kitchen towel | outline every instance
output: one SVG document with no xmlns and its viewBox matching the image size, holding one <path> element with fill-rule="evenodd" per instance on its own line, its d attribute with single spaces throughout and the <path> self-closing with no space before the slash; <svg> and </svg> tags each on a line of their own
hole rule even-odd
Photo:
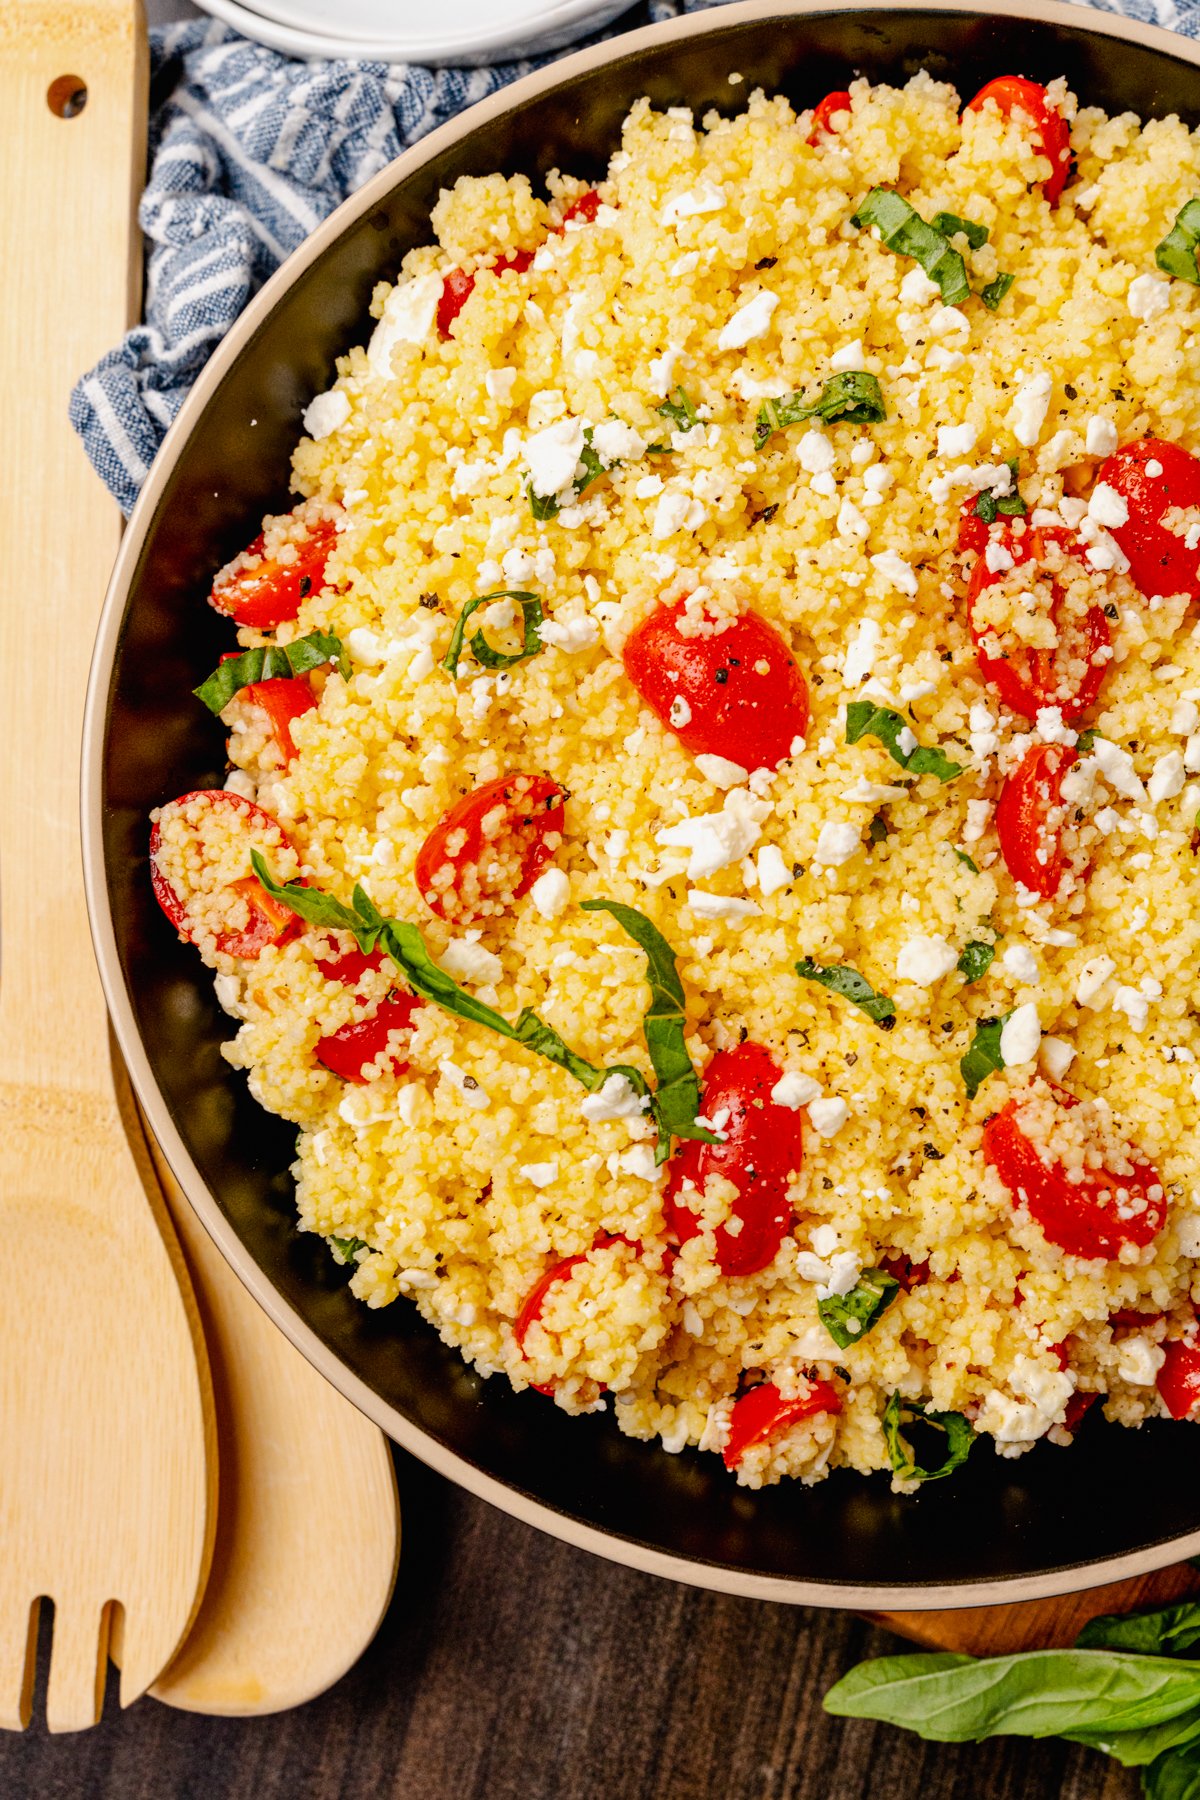
<svg viewBox="0 0 1200 1800">
<path fill-rule="evenodd" d="M 329 212 L 390 160 L 458 112 L 551 58 L 466 69 L 346 61 L 299 62 L 250 42 L 216 21 L 200 20 L 151 31 L 150 177 L 138 213 L 149 249 L 144 320 L 77 383 L 71 398 L 70 417 L 96 470 L 127 514 L 132 507 L 162 438 L 208 358 L 253 293 Z M 1127 0 L 1112 9 L 1193 36 L 1200 35 L 1200 0 Z M 603 36 L 713 5 L 714 0 L 643 0 Z"/>
</svg>

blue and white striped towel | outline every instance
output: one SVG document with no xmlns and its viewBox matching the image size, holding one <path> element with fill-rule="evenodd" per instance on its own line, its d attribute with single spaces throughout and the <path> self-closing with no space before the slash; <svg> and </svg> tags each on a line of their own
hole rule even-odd
<svg viewBox="0 0 1200 1800">
<path fill-rule="evenodd" d="M 338 60 L 321 63 L 295 62 L 205 19 L 151 31 L 152 94 L 161 96 L 150 118 L 151 175 L 138 214 L 149 248 L 144 321 L 76 384 L 69 413 L 95 469 L 128 514 L 162 438 L 212 351 L 255 291 L 330 211 L 391 159 L 453 115 L 539 65 L 516 61 L 478 69 L 443 69 Z M 1200 37 L 1200 0 L 1125 0 L 1111 9 Z M 721 0 L 642 0 L 614 29 L 621 30 L 703 8 Z"/>
</svg>

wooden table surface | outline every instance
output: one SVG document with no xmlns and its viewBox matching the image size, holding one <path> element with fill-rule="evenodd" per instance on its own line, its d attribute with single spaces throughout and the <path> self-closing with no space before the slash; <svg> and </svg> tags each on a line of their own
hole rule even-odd
<svg viewBox="0 0 1200 1800">
<path fill-rule="evenodd" d="M 148 1698 L 121 1714 L 111 1682 L 102 1723 L 79 1736 L 50 1738 L 36 1724 L 24 1735 L 0 1734 L 0 1793 L 10 1800 L 545 1800 L 1134 1800 L 1139 1783 L 1105 1758 L 1056 1743 L 997 1742 L 980 1747 L 929 1744 L 889 1728 L 826 1718 L 820 1697 L 859 1657 L 901 1649 L 898 1640 L 848 1614 L 778 1606 L 701 1592 L 617 1567 L 541 1535 L 455 1489 L 406 1456 L 398 1455 L 404 1538 L 397 1594 L 376 1642 L 355 1669 L 323 1697 L 292 1713 L 244 1722 L 177 1713 Z M 350 1563 L 352 1543 L 332 1551 Z"/>
</svg>

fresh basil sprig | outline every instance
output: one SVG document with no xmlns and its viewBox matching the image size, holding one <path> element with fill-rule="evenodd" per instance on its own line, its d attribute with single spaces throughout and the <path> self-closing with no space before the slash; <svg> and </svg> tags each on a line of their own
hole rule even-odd
<svg viewBox="0 0 1200 1800">
<path fill-rule="evenodd" d="M 903 732 L 913 736 L 910 726 L 899 712 L 867 701 L 852 701 L 846 707 L 846 743 L 855 744 L 865 736 L 874 737 L 885 747 L 893 760 L 912 775 L 931 774 L 944 783 L 954 779 L 963 772 L 963 766 L 949 759 L 940 748 L 923 746 L 915 742 L 910 750 L 903 748 L 900 741 Z"/>
<path fill-rule="evenodd" d="M 346 1265 L 353 1262 L 358 1252 L 369 1248 L 366 1242 L 356 1237 L 345 1238 L 331 1235 L 328 1240 L 335 1261 L 340 1265 Z"/>
<path fill-rule="evenodd" d="M 819 418 L 826 423 L 841 422 L 861 424 L 883 422 L 887 416 L 879 382 L 875 376 L 861 371 L 839 373 L 827 381 L 816 401 L 808 402 L 802 392 L 796 391 L 779 399 L 763 401 L 756 418 L 754 440 L 755 448 L 760 450 L 775 432 L 812 418 Z"/>
<path fill-rule="evenodd" d="M 890 997 L 876 992 L 857 970 L 848 965 L 819 965 L 810 959 L 804 959 L 795 965 L 796 972 L 802 979 L 816 983 L 851 1002 L 885 1030 L 893 1029 L 895 1022 L 895 1006 Z"/>
<path fill-rule="evenodd" d="M 676 386 L 669 398 L 656 408 L 657 413 L 671 422 L 679 432 L 686 433 L 702 422 L 695 406 L 683 386 Z"/>
<path fill-rule="evenodd" d="M 885 1408 L 882 1424 L 893 1472 L 904 1480 L 921 1482 L 944 1478 L 952 1473 L 966 1461 L 975 1441 L 975 1433 L 963 1415 L 952 1411 L 933 1411 L 925 1403 L 903 1399 L 898 1392 L 893 1392 Z M 946 1455 L 941 1464 L 930 1470 L 918 1466 L 911 1448 L 903 1434 L 904 1425 L 922 1423 L 943 1432 L 946 1440 Z"/>
<path fill-rule="evenodd" d="M 572 484 L 574 497 L 578 498 L 595 481 L 611 471 L 601 460 L 592 443 L 592 427 L 586 427 L 583 436 L 583 446 L 578 460 L 583 471 L 575 476 Z M 562 509 L 556 495 L 541 495 L 534 492 L 531 477 L 525 484 L 532 516 L 536 522 L 546 522 L 556 517 Z"/>
<path fill-rule="evenodd" d="M 452 678 L 457 678 L 458 665 L 462 655 L 467 622 L 477 610 L 495 601 L 506 598 L 518 601 L 522 612 L 524 627 L 524 641 L 520 651 L 508 654 L 497 651 L 487 641 L 481 628 L 470 637 L 470 648 L 477 662 L 489 669 L 509 668 L 540 653 L 545 647 L 539 635 L 539 629 L 544 617 L 540 598 L 532 593 L 516 590 L 500 590 L 474 598 L 464 606 L 455 623 L 449 647 L 442 666 Z"/>
<path fill-rule="evenodd" d="M 948 238 L 956 234 L 965 236 L 971 249 L 978 250 L 987 242 L 990 234 L 989 228 L 946 211 L 940 211 L 934 215 L 931 224 L 933 229 Z"/>
<path fill-rule="evenodd" d="M 1156 248 L 1155 255 L 1157 267 L 1170 277 L 1181 279 L 1193 285 L 1200 285 L 1200 264 L 1197 259 L 1200 246 L 1200 197 L 1192 197 L 1180 210 L 1169 233 Z"/>
<path fill-rule="evenodd" d="M 687 1050 L 684 1036 L 685 1004 L 676 957 L 667 941 L 646 916 L 625 904 L 603 898 L 581 902 L 581 910 L 607 912 L 646 955 L 651 1001 L 643 1022 L 646 1045 L 656 1080 L 651 1104 L 658 1130 L 655 1163 L 662 1164 L 669 1156 L 672 1136 L 714 1143 L 718 1141 L 712 1132 L 695 1124 L 700 1108 L 699 1080 Z"/>
<path fill-rule="evenodd" d="M 222 661 L 214 672 L 192 692 L 215 714 L 219 716 L 242 688 L 268 680 L 297 677 L 332 662 L 346 681 L 350 679 L 351 669 L 341 641 L 336 635 L 315 631 L 284 645 L 270 645 L 253 648 Z"/>
<path fill-rule="evenodd" d="M 899 1282 L 880 1268 L 864 1270 L 857 1285 L 846 1294 L 817 1300 L 818 1315 L 838 1347 L 846 1349 L 861 1341 L 896 1298 L 899 1291 Z"/>
<path fill-rule="evenodd" d="M 1003 1027 L 1011 1013 L 995 1018 L 981 1021 L 977 1026 L 967 1051 L 960 1060 L 960 1070 L 970 1099 L 974 1099 L 981 1085 L 988 1075 L 1005 1067 L 1000 1045 Z"/>
<path fill-rule="evenodd" d="M 891 188 L 876 187 L 870 190 L 852 217 L 851 223 L 863 229 L 878 228 L 884 246 L 897 253 L 913 258 L 938 287 L 945 305 L 958 305 L 969 297 L 970 289 L 963 257 L 952 247 L 944 233 L 925 221 L 911 204 Z"/>
<path fill-rule="evenodd" d="M 1001 272 L 980 290 L 979 298 L 988 310 L 995 312 L 1015 282 L 1015 274 Z"/>
<path fill-rule="evenodd" d="M 997 952 L 994 945 L 982 941 L 974 940 L 966 944 L 957 962 L 957 969 L 967 985 L 980 981 L 990 968 Z"/>
<path fill-rule="evenodd" d="M 1152 1654 L 1184 1656 L 1200 1645 L 1200 1605 L 1193 1601 L 1183 1601 L 1141 1613 L 1096 1616 L 1086 1623 L 1075 1640 L 1076 1648 L 1098 1648 Z"/>
</svg>

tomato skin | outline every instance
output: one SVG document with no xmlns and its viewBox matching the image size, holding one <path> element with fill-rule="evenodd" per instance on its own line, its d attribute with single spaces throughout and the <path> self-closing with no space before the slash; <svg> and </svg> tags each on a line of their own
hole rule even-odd
<svg viewBox="0 0 1200 1800">
<path fill-rule="evenodd" d="M 837 135 L 831 122 L 832 116 L 839 112 L 850 112 L 852 108 L 851 95 L 846 91 L 833 91 L 825 96 L 814 109 L 812 124 L 807 142 L 812 147 L 818 147 L 822 134 Z"/>
<path fill-rule="evenodd" d="M 420 1009 L 421 1002 L 416 996 L 405 993 L 394 993 L 381 1003 L 371 1018 L 351 1022 L 334 1033 L 321 1037 L 316 1046 L 316 1058 L 331 1072 L 352 1083 L 363 1084 L 368 1079 L 363 1072 L 364 1065 L 373 1062 L 386 1047 L 389 1032 L 399 1029 L 411 1029 L 415 1013 Z M 407 1072 L 409 1061 L 399 1052 L 393 1051 L 389 1073 L 397 1077 Z"/>
<path fill-rule="evenodd" d="M 570 205 L 563 215 L 560 229 L 565 227 L 569 221 L 580 219 L 588 223 L 594 223 L 601 203 L 600 194 L 594 189 L 589 189 Z"/>
<path fill-rule="evenodd" d="M 469 913 L 447 908 L 448 891 L 434 885 L 438 873 L 448 862 L 459 874 L 469 866 L 480 865 L 489 853 L 482 822 L 502 803 L 506 809 L 509 831 L 518 831 L 525 840 L 520 877 L 511 894 L 515 900 L 526 894 L 557 848 L 546 840 L 563 834 L 565 794 L 560 784 L 546 776 L 529 776 L 515 771 L 465 795 L 443 815 L 420 848 L 414 866 L 415 883 L 430 910 L 443 919 L 478 916 L 478 908 Z M 446 848 L 449 839 L 462 833 L 463 843 L 452 852 Z"/>
<path fill-rule="evenodd" d="M 269 944 L 281 944 L 299 933 L 303 925 L 299 917 L 267 893 L 253 875 L 229 884 L 227 891 L 244 897 L 250 912 L 248 925 L 240 932 L 222 932 L 215 940 L 216 952 L 251 961 Z M 160 907 L 182 939 L 196 942 L 185 906 L 158 864 L 161 834 L 159 821 L 152 824 L 149 846 L 151 885 Z M 258 824 L 279 832 L 286 842 L 286 836 L 271 815 L 243 797 L 226 789 L 196 790 L 177 797 L 171 804 L 179 807 L 202 801 L 211 809 L 230 807 L 250 824 Z"/>
<path fill-rule="evenodd" d="M 436 323 L 439 336 L 444 340 L 450 337 L 452 324 L 462 310 L 473 291 L 480 269 L 472 272 L 457 267 L 445 277 L 436 313 Z M 521 250 L 502 257 L 487 267 L 498 276 L 508 272 L 524 273 L 533 262 L 533 252 Z"/>
<path fill-rule="evenodd" d="M 239 624 L 266 632 L 295 619 L 306 596 L 323 588 L 327 561 L 336 543 L 337 528 L 334 520 L 322 519 L 307 528 L 294 561 L 284 564 L 265 556 L 265 538 L 261 532 L 242 555 L 265 558 L 256 568 L 236 570 L 237 558 L 218 572 L 213 582 L 208 602 L 217 610 L 233 618 Z"/>
<path fill-rule="evenodd" d="M 1052 830 L 1045 824 L 1049 810 L 1061 804 L 1061 789 L 1067 772 L 1078 759 L 1074 747 L 1062 744 L 1039 744 L 1028 750 L 1018 765 L 1005 778 L 996 807 L 995 822 L 1004 861 L 1012 877 L 1028 889 L 1049 899 L 1057 896 L 1068 868 L 1061 847 L 1061 828 Z M 1047 852 L 1045 862 L 1038 860 L 1039 848 Z"/>
<path fill-rule="evenodd" d="M 1164 1345 L 1165 1359 L 1157 1377 L 1158 1391 L 1171 1417 L 1176 1420 L 1197 1419 L 1200 1415 L 1200 1340 L 1183 1338 L 1173 1340 Z"/>
<path fill-rule="evenodd" d="M 1044 196 L 1050 205 L 1056 204 L 1071 173 L 1072 161 L 1069 124 L 1060 112 L 1049 103 L 1046 90 L 1042 85 L 1021 77 L 1008 75 L 989 81 L 966 106 L 965 111 L 980 110 L 987 100 L 993 100 L 1006 119 L 1016 112 L 1022 113 L 1032 122 L 1038 146 L 1051 164 L 1051 174 L 1042 184 Z"/>
<path fill-rule="evenodd" d="M 772 1102 L 770 1093 L 782 1074 L 766 1049 L 750 1041 L 715 1054 L 705 1074 L 701 1109 L 705 1118 L 727 1109 L 730 1113 L 722 1143 L 710 1144 L 686 1139 L 670 1162 L 664 1203 L 667 1226 L 681 1244 L 700 1233 L 700 1223 L 681 1196 L 684 1182 L 689 1179 L 702 1194 L 708 1176 L 719 1173 L 740 1190 L 733 1211 L 742 1228 L 733 1234 L 725 1224 L 716 1229 L 716 1261 L 722 1273 L 732 1276 L 749 1275 L 766 1266 L 774 1257 L 793 1220 L 788 1194 L 789 1177 L 801 1170 L 803 1155 L 803 1114 Z"/>
<path fill-rule="evenodd" d="M 804 676 L 781 634 L 755 611 L 743 612 L 720 634 L 683 638 L 677 628 L 687 601 L 671 605 L 661 604 L 632 631 L 623 649 L 626 674 L 643 700 L 693 755 L 717 754 L 750 769 L 774 768 L 791 755 L 793 740 L 805 737 L 809 720 L 809 696 Z M 684 725 L 671 724 L 671 709 L 677 696 L 685 702 L 691 714 Z M 755 666 L 765 662 L 765 674 Z"/>
<path fill-rule="evenodd" d="M 985 589 L 1002 580 L 1008 571 L 988 569 L 984 552 L 978 553 L 967 593 L 968 626 L 975 641 L 979 671 L 1009 709 L 1033 720 L 1042 708 L 1059 706 L 1067 718 L 1076 718 L 1096 701 L 1111 663 L 1100 654 L 1112 644 L 1109 623 L 1101 604 L 1090 608 L 1084 625 L 1081 651 L 1086 655 L 1088 668 L 1077 690 L 1064 696 L 1056 674 L 1056 653 L 1042 650 L 1022 650 L 1014 657 L 993 657 L 982 647 L 990 634 L 975 621 L 975 607 Z M 1018 535 L 1007 517 L 989 529 L 988 541 L 997 542 L 1012 556 L 1014 566 L 1042 561 L 1047 545 L 1057 543 L 1067 554 L 1077 553 L 1078 545 L 1071 533 L 1061 528 L 1026 528 Z"/>
<path fill-rule="evenodd" d="M 268 717 L 273 738 L 286 766 L 290 764 L 298 754 L 290 731 L 293 721 L 316 707 L 317 700 L 308 681 L 299 677 L 279 677 L 251 684 L 241 691 L 250 702 L 262 708 Z"/>
<path fill-rule="evenodd" d="M 355 948 L 345 951 L 335 951 L 325 958 L 316 958 L 317 966 L 325 977 L 347 986 L 356 986 L 364 973 L 381 969 L 384 963 L 383 952 L 376 950 L 367 954 Z"/>
<path fill-rule="evenodd" d="M 1200 507 L 1200 460 L 1176 443 L 1150 437 L 1120 448 L 1100 465 L 1096 479 L 1114 488 L 1126 502 L 1129 514 L 1127 523 L 1110 531 L 1129 561 L 1131 578 L 1147 599 L 1186 592 L 1194 599 L 1200 595 L 1200 545 L 1189 551 L 1183 538 L 1168 531 L 1160 522 L 1167 509 Z M 1154 478 L 1146 473 L 1146 465 L 1152 461 L 1161 465 L 1162 474 Z"/>
<path fill-rule="evenodd" d="M 1047 1239 L 1068 1254 L 1086 1259 L 1115 1259 L 1126 1244 L 1144 1248 L 1161 1230 L 1168 1214 L 1165 1194 L 1158 1173 L 1148 1164 L 1135 1165 L 1132 1175 L 1117 1177 L 1103 1171 L 1085 1170 L 1079 1183 L 1070 1182 L 1061 1163 L 1044 1164 L 1018 1122 L 1019 1101 L 1013 1100 L 983 1128 L 983 1156 L 1018 1203 L 1021 1198 Z M 1100 1193 L 1120 1187 L 1143 1196 L 1147 1202 L 1142 1213 L 1129 1220 L 1120 1220 L 1113 1209 L 1100 1206 Z M 1067 1110 L 1078 1104 L 1070 1095 L 1059 1094 L 1059 1101 Z M 1158 1188 L 1158 1199 L 1150 1198 L 1151 1188 Z"/>
<path fill-rule="evenodd" d="M 924 1285 L 930 1278 L 931 1268 L 929 1260 L 914 1262 L 910 1256 L 900 1254 L 886 1257 L 881 1257 L 878 1261 L 878 1267 L 895 1280 L 904 1293 L 909 1293 Z"/>
<path fill-rule="evenodd" d="M 978 494 L 961 505 L 956 548 L 960 554 L 973 554 L 982 557 L 989 541 L 989 527 L 977 512 L 978 499 Z"/>
<path fill-rule="evenodd" d="M 587 1262 L 592 1252 L 619 1242 L 625 1244 L 640 1255 L 641 1246 L 624 1235 L 600 1231 L 596 1235 L 589 1250 L 571 1255 L 554 1264 L 541 1275 L 529 1291 L 514 1322 L 513 1336 L 522 1354 L 526 1354 L 526 1336 L 540 1316 L 546 1295 L 552 1286 L 568 1277 L 577 1266 Z M 555 1384 L 531 1383 L 536 1391 L 551 1398 L 554 1394 Z"/>
<path fill-rule="evenodd" d="M 822 1380 L 811 1381 L 806 1392 L 785 1400 L 775 1383 L 767 1382 L 749 1390 L 736 1400 L 731 1415 L 728 1441 L 721 1452 L 726 1468 L 731 1471 L 740 1463 L 747 1451 L 780 1435 L 797 1421 L 823 1413 L 835 1415 L 842 1411 L 841 1396 L 831 1384 Z"/>
</svg>

